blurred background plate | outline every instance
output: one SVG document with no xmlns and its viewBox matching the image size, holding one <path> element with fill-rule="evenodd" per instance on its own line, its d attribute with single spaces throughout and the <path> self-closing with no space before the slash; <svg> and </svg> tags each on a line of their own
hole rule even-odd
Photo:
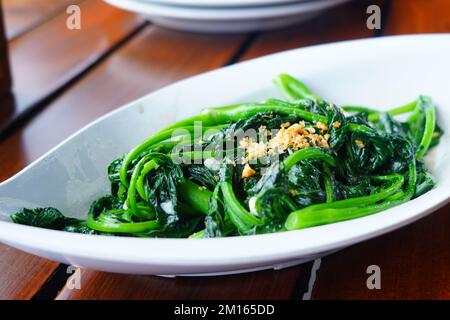
<svg viewBox="0 0 450 320">
<path fill-rule="evenodd" d="M 143 14 L 152 22 L 169 28 L 197 32 L 229 33 L 258 31 L 275 29 L 302 22 L 313 17 L 330 8 L 349 1 L 350 0 L 315 0 L 292 3 L 256 7 L 232 8 L 188 7 L 183 7 L 170 5 L 151 3 L 147 0 L 104 0 L 109 3 L 123 9 Z"/>
<path fill-rule="evenodd" d="M 318 1 L 316 0 L 140 0 L 144 2 L 155 3 L 170 5 L 186 6 L 199 7 L 241 7 L 260 6 L 277 5 L 282 4 L 303 2 L 312 1 Z"/>
</svg>

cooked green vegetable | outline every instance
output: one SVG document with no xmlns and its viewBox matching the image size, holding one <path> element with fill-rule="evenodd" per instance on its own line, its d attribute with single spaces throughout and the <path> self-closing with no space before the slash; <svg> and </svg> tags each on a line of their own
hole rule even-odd
<svg viewBox="0 0 450 320">
<path fill-rule="evenodd" d="M 24 209 L 11 215 L 12 221 L 22 224 L 72 232 L 142 237 L 178 237 L 203 238 L 266 233 L 306 228 L 362 217 L 388 209 L 422 195 L 434 187 L 435 181 L 422 162 L 429 149 L 438 144 L 443 131 L 436 123 L 436 110 L 430 97 L 421 96 L 413 102 L 386 112 L 358 106 L 337 107 L 313 93 L 307 86 L 290 76 L 282 74 L 273 81 L 286 100 L 272 99 L 257 103 L 246 103 L 216 108 L 204 109 L 199 115 L 177 122 L 160 131 L 125 155 L 113 161 L 108 168 L 108 176 L 111 183 L 111 194 L 99 199 L 92 204 L 85 221 L 65 217 L 55 208 Z M 404 122 L 393 117 L 407 114 Z"/>
</svg>

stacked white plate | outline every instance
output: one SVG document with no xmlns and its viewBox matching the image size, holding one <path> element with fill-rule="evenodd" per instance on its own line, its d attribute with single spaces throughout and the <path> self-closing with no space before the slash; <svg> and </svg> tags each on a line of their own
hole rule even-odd
<svg viewBox="0 0 450 320">
<path fill-rule="evenodd" d="M 325 10 L 350 0 L 104 0 L 107 2 L 123 9 L 143 14 L 151 21 L 156 24 L 170 28 L 196 32 L 230 33 L 269 30 L 284 27 L 302 22 L 316 16 Z"/>
</svg>

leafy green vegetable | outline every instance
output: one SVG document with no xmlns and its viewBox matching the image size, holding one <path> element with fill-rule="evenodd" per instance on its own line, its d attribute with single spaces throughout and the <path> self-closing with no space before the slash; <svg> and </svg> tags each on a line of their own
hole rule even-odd
<svg viewBox="0 0 450 320">
<path fill-rule="evenodd" d="M 63 229 L 67 220 L 60 211 L 54 208 L 45 208 L 27 209 L 25 208 L 11 215 L 11 219 L 16 223 L 32 226 L 45 228 L 59 230 Z"/>
<path fill-rule="evenodd" d="M 430 149 L 438 144 L 444 132 L 437 124 L 436 109 L 430 97 L 422 96 L 408 104 L 383 112 L 362 106 L 345 106 L 341 108 L 314 94 L 307 86 L 291 76 L 282 74 L 273 81 L 286 100 L 276 99 L 205 109 L 198 115 L 175 123 L 161 130 L 125 155 L 111 162 L 107 171 L 112 193 L 93 202 L 84 221 L 68 218 L 55 208 L 24 209 L 11 215 L 13 221 L 20 224 L 78 233 L 142 237 L 181 238 L 188 237 L 194 239 L 267 233 L 305 228 L 357 218 L 388 209 L 422 195 L 434 188 L 435 180 L 421 161 Z M 404 122 L 397 119 L 397 115 L 407 115 Z"/>
</svg>

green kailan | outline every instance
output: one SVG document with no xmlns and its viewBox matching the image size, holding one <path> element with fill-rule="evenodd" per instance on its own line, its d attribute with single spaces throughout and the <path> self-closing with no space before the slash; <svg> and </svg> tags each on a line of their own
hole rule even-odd
<svg viewBox="0 0 450 320">
<path fill-rule="evenodd" d="M 429 149 L 438 144 L 443 131 L 436 123 L 436 110 L 430 97 L 420 96 L 415 102 L 384 112 L 358 106 L 337 107 L 314 94 L 303 83 L 284 73 L 274 80 L 285 100 L 271 99 L 257 103 L 246 103 L 203 110 L 199 115 L 177 122 L 158 132 L 125 155 L 113 161 L 107 170 L 112 193 L 93 202 L 85 221 L 66 217 L 54 208 L 24 209 L 10 216 L 13 221 L 20 224 L 79 233 L 142 237 L 201 238 L 257 234 L 307 228 L 362 217 L 388 209 L 422 195 L 434 187 L 435 181 L 422 162 Z M 270 155 L 266 153 L 249 160 L 250 151 L 236 141 L 235 132 L 260 131 L 275 133 L 292 124 L 302 124 L 299 130 L 316 128 L 320 134 L 306 135 L 308 145 L 300 148 L 289 146 Z M 394 117 L 407 114 L 403 122 Z M 255 143 L 267 144 L 258 136 Z M 195 125 L 199 122 L 203 123 L 200 132 Z M 317 137 L 320 143 L 311 144 Z"/>
</svg>

